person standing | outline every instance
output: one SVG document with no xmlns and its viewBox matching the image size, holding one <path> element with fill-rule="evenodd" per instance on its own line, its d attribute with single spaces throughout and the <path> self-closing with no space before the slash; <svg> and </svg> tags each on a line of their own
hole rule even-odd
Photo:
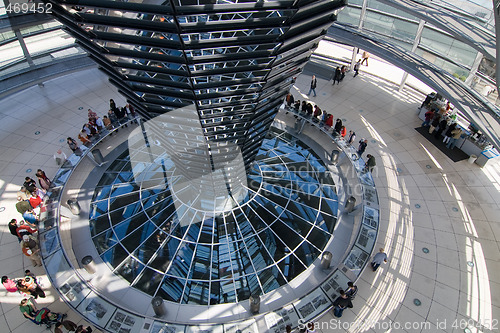
<svg viewBox="0 0 500 333">
<path fill-rule="evenodd" d="M 29 194 L 24 186 L 23 185 L 17 193 L 16 192 L 17 198 L 17 200 L 20 201 L 28 200 L 29 196 Z"/>
<path fill-rule="evenodd" d="M 78 138 L 83 144 L 83 145 L 87 146 L 91 144 L 90 138 L 89 138 L 88 134 L 87 134 L 85 129 L 82 129 L 78 136 Z"/>
<path fill-rule="evenodd" d="M 307 103 L 304 99 L 304 101 L 302 101 L 301 107 L 301 111 L 305 117 L 306 113 L 307 115 Z"/>
<path fill-rule="evenodd" d="M 310 92 L 314 92 L 314 97 L 316 97 L 316 92 L 315 90 L 317 86 L 317 80 L 315 75 L 313 75 L 312 78 L 310 86 L 310 89 L 307 95 L 309 96 L 312 93 Z"/>
<path fill-rule="evenodd" d="M 36 281 L 36 278 L 27 275 L 22 279 L 21 279 L 17 282 L 22 282 L 19 284 L 28 290 L 30 294 L 34 296 L 36 299 L 38 296 L 45 299 L 46 295 L 45 293 Z"/>
<path fill-rule="evenodd" d="M 354 300 L 355 297 L 358 291 L 358 287 L 352 282 L 350 280 L 347 284 L 348 286 L 347 291 L 346 289 L 345 294 L 349 297 L 351 301 Z"/>
<path fill-rule="evenodd" d="M 291 108 L 294 103 L 294 98 L 292 94 L 290 93 L 289 92 L 286 96 L 285 101 L 288 108 Z"/>
<path fill-rule="evenodd" d="M 425 119 L 421 126 L 423 127 L 431 125 L 430 124 L 430 123 L 434 116 L 434 112 L 431 110 L 430 110 L 426 112 L 424 116 L 425 116 Z"/>
<path fill-rule="evenodd" d="M 461 128 L 457 128 L 452 131 L 450 139 L 446 147 L 453 150 L 456 145 L 456 143 L 461 136 L 463 132 Z"/>
<path fill-rule="evenodd" d="M 32 194 L 30 198 L 29 199 L 30 204 L 32 208 L 36 208 L 40 206 L 42 202 L 42 198 L 36 193 L 38 192 L 32 192 Z"/>
<path fill-rule="evenodd" d="M 88 111 L 88 119 L 93 119 L 97 117 L 97 113 L 95 112 L 89 108 Z"/>
<path fill-rule="evenodd" d="M 342 121 L 339 117 L 336 121 L 334 128 L 335 133 L 337 136 L 340 135 L 341 130 L 343 125 Z"/>
<path fill-rule="evenodd" d="M 36 191 L 36 181 L 29 177 L 25 177 L 25 182 L 23 183 L 23 187 L 26 189 L 27 193 L 31 193 L 34 191 Z"/>
<path fill-rule="evenodd" d="M 341 75 L 340 80 L 341 82 L 344 78 L 347 71 L 347 66 L 343 65 L 341 68 Z"/>
<path fill-rule="evenodd" d="M 61 150 L 63 149 L 58 149 L 54 155 L 53 156 L 54 160 L 55 160 L 57 165 L 60 166 L 66 161 L 67 157 L 67 155 Z"/>
<path fill-rule="evenodd" d="M 77 155 L 81 155 L 82 153 L 81 149 L 79 147 L 77 141 L 70 137 L 67 138 L 67 143 L 70 149 Z"/>
<path fill-rule="evenodd" d="M 325 121 L 325 125 L 327 128 L 328 129 L 332 127 L 333 125 L 333 119 L 334 119 L 333 115 L 329 114 L 327 116 L 327 120 Z"/>
<path fill-rule="evenodd" d="M 452 122 L 448 127 L 448 128 L 445 133 L 444 140 L 443 138 L 443 143 L 447 144 L 450 140 L 452 135 L 452 132 L 456 129 L 457 125 L 457 123 L 456 122 Z"/>
<path fill-rule="evenodd" d="M 30 299 L 25 298 L 20 302 L 19 309 L 21 313 L 22 313 L 25 318 L 30 319 L 35 322 L 35 318 L 37 310 L 37 309 L 35 305 Z"/>
<path fill-rule="evenodd" d="M 318 105 L 316 105 L 314 106 L 313 117 L 313 122 L 315 122 L 317 123 L 320 119 L 321 121 L 322 111 Z"/>
<path fill-rule="evenodd" d="M 368 59 L 370 55 L 368 52 L 364 51 L 362 54 L 362 59 L 361 64 L 365 63 L 366 61 L 366 66 L 368 66 Z"/>
<path fill-rule="evenodd" d="M 306 106 L 306 111 L 309 118 L 311 118 L 313 114 L 313 105 L 311 103 L 307 103 Z"/>
<path fill-rule="evenodd" d="M 113 99 L 110 99 L 109 103 L 110 107 L 110 111 L 111 110 L 114 112 L 117 107 Z"/>
<path fill-rule="evenodd" d="M 347 307 L 352 308 L 353 306 L 351 301 L 344 291 L 345 290 L 339 290 L 340 296 L 338 296 L 336 300 L 333 302 L 334 310 L 334 316 L 338 318 L 342 317 L 343 312 Z"/>
<path fill-rule="evenodd" d="M 425 106 L 429 105 L 429 104 L 432 100 L 434 97 L 433 95 L 429 94 L 428 94 L 425 99 L 422 103 L 422 105 L 418 108 L 420 109 Z"/>
<path fill-rule="evenodd" d="M 359 61 L 354 65 L 354 68 L 355 74 L 352 76 L 355 77 L 359 74 L 359 72 L 361 60 L 357 60 Z"/>
<path fill-rule="evenodd" d="M 102 131 L 105 127 L 103 120 L 98 116 L 97 116 L 94 121 L 97 128 L 98 132 Z"/>
<path fill-rule="evenodd" d="M 437 139 L 441 139 L 442 133 L 446 128 L 447 126 L 447 119 L 444 117 L 442 117 L 436 130 L 434 133 L 434 138 Z"/>
<path fill-rule="evenodd" d="M 350 144 L 352 144 L 354 142 L 356 135 L 354 131 L 350 130 L 349 133 L 347 142 Z"/>
<path fill-rule="evenodd" d="M 374 156 L 370 154 L 367 154 L 367 158 L 366 164 L 364 170 L 365 172 L 370 171 L 368 172 L 373 172 L 374 167 L 376 166 L 376 162 Z"/>
<path fill-rule="evenodd" d="M 326 110 L 322 110 L 321 120 L 320 122 L 320 126 L 324 126 L 328 117 L 328 112 L 327 114 Z"/>
<path fill-rule="evenodd" d="M 38 180 L 40 187 L 46 191 L 48 191 L 52 183 L 43 170 L 39 169 L 38 169 L 35 175 L 38 179 Z"/>
<path fill-rule="evenodd" d="M 23 254 L 25 254 L 32 262 L 34 267 L 38 266 L 42 266 L 41 259 L 38 253 L 40 251 L 37 243 L 35 238 L 33 236 L 29 235 L 23 235 L 22 240 L 20 243 Z"/>
<path fill-rule="evenodd" d="M 17 225 L 17 221 L 16 219 L 12 219 L 8 224 L 9 230 L 11 234 L 17 237 L 19 242 L 23 241 L 22 240 L 22 238 L 18 236 L 17 231 L 18 226 Z"/>
<path fill-rule="evenodd" d="M 293 107 L 297 113 L 300 110 L 301 104 L 300 100 L 296 100 L 293 106 Z"/>
<path fill-rule="evenodd" d="M 62 329 L 63 324 L 60 322 L 58 322 L 55 324 L 54 333 L 64 333 Z"/>
<path fill-rule="evenodd" d="M 15 281 L 10 279 L 6 276 L 2 276 L 1 280 L 2 282 L 2 284 L 7 291 L 7 292 L 11 292 L 13 293 L 18 292 L 18 290 L 17 285 Z"/>
<path fill-rule="evenodd" d="M 126 104 L 126 108 L 127 108 L 131 118 L 134 121 L 132 122 L 138 123 L 136 117 L 137 117 L 136 115 L 135 108 L 130 104 Z"/>
<path fill-rule="evenodd" d="M 345 137 L 347 133 L 346 127 L 344 126 L 341 127 L 340 135 L 342 138 L 346 138 Z"/>
<path fill-rule="evenodd" d="M 439 126 L 439 123 L 441 119 L 441 115 L 440 114 L 436 112 L 433 117 L 432 121 L 430 125 L 428 133 L 431 134 L 434 132 L 435 128 Z"/>
<path fill-rule="evenodd" d="M 339 84 L 341 80 L 341 70 L 339 66 L 337 66 L 335 71 L 333 75 L 333 82 L 332 84 L 334 85 L 336 81 L 338 85 Z"/>
<path fill-rule="evenodd" d="M 18 238 L 22 239 L 24 235 L 28 235 L 29 236 L 38 231 L 37 230 L 34 226 L 24 224 L 24 221 L 20 221 L 20 225 L 17 227 L 16 231 Z"/>
<path fill-rule="evenodd" d="M 378 253 L 373 257 L 373 259 L 371 263 L 372 270 L 375 272 L 382 263 L 387 263 L 387 256 L 383 248 L 380 248 Z"/>
<path fill-rule="evenodd" d="M 357 154 L 358 154 L 360 158 L 361 156 L 364 152 L 367 146 L 367 140 L 365 139 L 361 139 L 359 142 L 358 151 L 357 149 Z"/>
</svg>

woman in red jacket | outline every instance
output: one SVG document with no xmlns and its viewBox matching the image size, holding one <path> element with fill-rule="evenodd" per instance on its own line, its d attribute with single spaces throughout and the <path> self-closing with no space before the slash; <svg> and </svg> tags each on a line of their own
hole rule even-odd
<svg viewBox="0 0 500 333">
<path fill-rule="evenodd" d="M 346 128 L 347 127 L 343 126 L 341 128 L 340 134 L 343 138 L 345 137 L 347 133 Z"/>
<path fill-rule="evenodd" d="M 327 119 L 325 123 L 325 125 L 329 128 L 333 126 L 333 119 L 334 119 L 333 115 L 329 114 Z"/>
</svg>

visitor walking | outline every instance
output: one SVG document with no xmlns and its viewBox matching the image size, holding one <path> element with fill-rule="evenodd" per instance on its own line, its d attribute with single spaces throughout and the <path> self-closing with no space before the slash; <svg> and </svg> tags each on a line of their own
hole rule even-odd
<svg viewBox="0 0 500 333">
<path fill-rule="evenodd" d="M 367 140 L 365 139 L 361 139 L 359 142 L 357 153 L 360 158 L 361 156 L 364 152 L 366 150 L 367 144 Z"/>
<path fill-rule="evenodd" d="M 368 66 L 368 59 L 370 55 L 368 52 L 364 51 L 362 54 L 362 59 L 361 64 L 364 64 L 366 61 L 366 66 Z"/>
<path fill-rule="evenodd" d="M 383 248 L 380 248 L 378 253 L 374 256 L 371 263 L 372 269 L 375 272 L 382 263 L 387 263 L 387 256 Z"/>
<path fill-rule="evenodd" d="M 354 65 L 354 71 L 356 73 L 352 76 L 355 77 L 359 74 L 359 72 L 361 60 L 357 60 L 359 61 Z"/>
<path fill-rule="evenodd" d="M 308 97 L 312 92 L 314 93 L 314 97 L 316 97 L 316 92 L 315 90 L 317 86 L 317 80 L 315 75 L 313 75 L 312 78 L 310 86 L 310 89 L 307 95 Z"/>
</svg>

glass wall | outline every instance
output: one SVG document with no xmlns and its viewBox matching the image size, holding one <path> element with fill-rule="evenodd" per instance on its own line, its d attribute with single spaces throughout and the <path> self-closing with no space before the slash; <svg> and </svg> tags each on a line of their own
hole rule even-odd
<svg viewBox="0 0 500 333">
<path fill-rule="evenodd" d="M 379 12 L 367 11 L 363 27 L 363 29 L 369 30 L 386 36 L 413 43 L 418 26 L 418 22 L 390 16 Z"/>
<path fill-rule="evenodd" d="M 16 75 L 51 64 L 55 61 L 67 60 L 72 57 L 86 54 L 82 49 L 75 44 L 75 39 L 62 30 L 62 24 L 55 20 L 47 20 L 47 17 L 42 17 L 38 20 L 33 20 L 32 24 L 19 23 L 19 26 L 12 26 L 12 24 L 16 25 L 18 21 L 30 21 L 28 20 L 17 20 L 25 16 L 34 15 L 32 14 L 24 14 L 10 17 L 11 26 L 6 27 L 0 31 L 0 80 L 4 80 Z M 0 1 L 0 18 L 6 19 L 7 15 L 4 2 Z M 26 44 L 27 54 L 24 53 L 20 43 Z M 16 30 L 21 37 L 21 42 L 17 37 Z"/>
<path fill-rule="evenodd" d="M 356 26 L 357 27 L 359 23 L 361 13 L 361 9 L 353 6 L 347 6 L 349 7 L 345 7 L 342 11 L 340 11 L 337 18 L 337 22 L 348 25 Z"/>
<path fill-rule="evenodd" d="M 366 0 L 366 14 L 361 18 L 361 11 L 363 0 L 349 1 L 348 6 L 338 14 L 337 23 L 357 28 L 361 25 L 361 30 L 368 32 L 371 36 L 375 36 L 384 42 L 398 46 L 408 51 L 412 50 L 417 36 L 420 19 L 411 14 L 374 0 Z M 471 74 L 478 52 L 471 46 L 456 39 L 448 33 L 425 22 L 415 53 L 423 58 L 453 75 L 464 82 Z M 483 22 L 482 26 L 487 26 L 491 18 L 488 12 L 492 10 L 473 4 L 475 11 L 469 13 L 461 12 L 462 2 L 448 2 L 438 1 L 431 4 L 437 8 L 445 8 L 456 14 L 458 19 L 466 19 L 469 24 Z M 490 75 L 494 72 L 489 70 Z"/>
</svg>

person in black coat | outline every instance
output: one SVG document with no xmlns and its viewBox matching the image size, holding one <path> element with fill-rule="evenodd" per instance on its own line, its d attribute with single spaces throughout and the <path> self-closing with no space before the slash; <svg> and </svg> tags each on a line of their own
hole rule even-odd
<svg viewBox="0 0 500 333">
<path fill-rule="evenodd" d="M 434 136 L 436 139 L 440 139 L 443 131 L 446 129 L 447 125 L 447 121 L 443 116 L 440 122 L 437 129 L 434 134 Z"/>
<path fill-rule="evenodd" d="M 306 107 L 307 115 L 310 117 L 312 117 L 313 113 L 313 105 L 311 103 L 307 103 Z"/>
<path fill-rule="evenodd" d="M 307 113 L 307 103 L 304 99 L 304 101 L 302 101 L 301 108 L 301 112 L 305 114 Z"/>
<path fill-rule="evenodd" d="M 333 78 L 333 82 L 332 84 L 334 85 L 336 81 L 338 85 L 339 84 L 341 80 L 341 70 L 339 66 L 338 65 L 334 73 Z"/>
<path fill-rule="evenodd" d="M 338 318 L 342 317 L 343 311 L 347 308 L 352 308 L 353 306 L 351 300 L 347 294 L 343 291 L 345 290 L 339 290 L 340 296 L 338 296 L 336 300 L 333 303 L 334 307 L 334 316 Z"/>
<path fill-rule="evenodd" d="M 312 92 L 314 93 L 314 97 L 316 97 L 316 92 L 315 90 L 317 86 L 317 80 L 314 74 L 312 77 L 312 78 L 310 86 L 310 89 L 307 95 L 308 97 Z"/>
<path fill-rule="evenodd" d="M 23 187 L 30 193 L 36 191 L 36 184 L 35 180 L 34 180 L 29 177 L 25 177 L 25 182 L 23 183 Z"/>
<path fill-rule="evenodd" d="M 436 112 L 429 128 L 429 134 L 432 134 L 437 127 L 439 126 L 439 122 L 441 121 L 441 116 L 440 114 Z"/>
<path fill-rule="evenodd" d="M 339 118 L 338 120 L 337 118 L 334 128 L 336 135 L 339 135 L 341 131 L 343 124 L 342 125 L 342 120 Z"/>
<path fill-rule="evenodd" d="M 367 140 L 365 139 L 361 139 L 359 142 L 359 144 L 357 153 L 360 157 L 363 154 L 367 146 Z"/>
</svg>

